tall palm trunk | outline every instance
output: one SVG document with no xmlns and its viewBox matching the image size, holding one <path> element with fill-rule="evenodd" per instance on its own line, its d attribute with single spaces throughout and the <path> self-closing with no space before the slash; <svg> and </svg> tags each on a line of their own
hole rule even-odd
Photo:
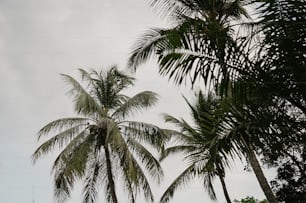
<svg viewBox="0 0 306 203">
<path fill-rule="evenodd" d="M 110 159 L 110 155 L 107 145 L 104 146 L 104 147 L 106 162 L 107 171 L 107 175 L 109 183 L 110 191 L 113 203 L 118 203 L 118 202 L 115 190 L 115 184 L 113 179 L 112 168 Z"/>
<path fill-rule="evenodd" d="M 227 203 L 231 203 L 231 199 L 230 198 L 225 184 L 224 177 L 220 175 L 218 175 L 219 178 L 221 183 L 225 198 L 227 202 Z"/>
<path fill-rule="evenodd" d="M 248 153 L 248 158 L 251 166 L 256 176 L 261 188 L 263 191 L 269 203 L 278 203 L 276 198 L 272 191 L 270 186 L 262 170 L 258 160 L 254 152 L 255 151 L 251 149 Z"/>
</svg>

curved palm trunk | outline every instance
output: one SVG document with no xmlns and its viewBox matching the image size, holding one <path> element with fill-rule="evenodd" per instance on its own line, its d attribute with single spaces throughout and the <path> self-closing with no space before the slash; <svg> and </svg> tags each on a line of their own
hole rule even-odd
<svg viewBox="0 0 306 203">
<path fill-rule="evenodd" d="M 270 186 L 263 172 L 256 156 L 253 150 L 251 149 L 248 154 L 248 158 L 250 162 L 250 164 L 256 176 L 261 188 L 263 191 L 269 203 L 278 203 L 278 202 L 272 191 Z"/>
<path fill-rule="evenodd" d="M 107 146 L 104 146 L 105 155 L 106 159 L 107 175 L 109 183 L 109 184 L 111 195 L 113 202 L 114 203 L 118 203 L 118 202 L 115 190 L 115 184 L 113 178 L 111 163 L 110 158 L 110 154 L 108 149 Z"/>
<path fill-rule="evenodd" d="M 218 176 L 219 178 L 221 183 L 225 198 L 227 202 L 227 203 L 231 203 L 231 199 L 230 198 L 225 184 L 224 177 L 220 175 Z"/>
</svg>

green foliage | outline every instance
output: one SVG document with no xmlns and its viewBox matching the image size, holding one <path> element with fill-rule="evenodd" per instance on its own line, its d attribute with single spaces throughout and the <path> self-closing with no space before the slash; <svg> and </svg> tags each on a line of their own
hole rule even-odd
<svg viewBox="0 0 306 203">
<path fill-rule="evenodd" d="M 194 125 L 192 126 L 182 119 L 178 119 L 166 114 L 164 116 L 165 121 L 176 125 L 179 131 L 172 135 L 174 144 L 164 150 L 161 158 L 162 160 L 172 154 L 182 153 L 184 158 L 188 163 L 188 165 L 184 171 L 174 180 L 164 193 L 160 201 L 161 202 L 168 202 L 176 190 L 185 185 L 195 178 L 200 178 L 211 199 L 215 200 L 216 196 L 212 181 L 217 177 L 224 182 L 225 168 L 229 166 L 230 159 L 233 157 L 234 150 L 230 142 L 224 142 L 220 140 L 224 135 L 223 121 L 226 112 L 224 110 L 226 105 L 219 100 L 215 95 L 209 93 L 206 97 L 200 90 L 195 96 L 195 102 L 192 104 L 185 98 L 187 104 L 190 110 Z M 226 190 L 225 185 L 223 185 L 225 192 Z M 228 196 L 227 191 L 225 195 Z"/>
<path fill-rule="evenodd" d="M 305 202 L 306 198 L 306 164 L 305 166 L 306 159 L 305 146 L 301 148 L 301 152 L 299 153 L 299 157 L 295 156 L 292 156 L 279 164 L 280 165 L 277 170 L 277 177 L 271 183 L 274 189 L 279 200 L 283 202 L 289 202 L 300 203 Z"/>
<path fill-rule="evenodd" d="M 141 64 L 153 56 L 157 56 L 160 74 L 174 80 L 179 85 L 188 79 L 193 84 L 204 81 L 207 90 L 216 89 L 220 97 L 230 98 L 232 102 L 231 112 L 232 116 L 228 118 L 234 135 L 232 139 L 240 150 L 246 152 L 252 149 L 263 158 L 264 164 L 279 167 L 276 192 L 281 200 L 285 198 L 283 194 L 299 194 L 292 192 L 281 193 L 290 184 L 290 191 L 300 191 L 298 184 L 293 183 L 292 180 L 300 180 L 304 176 L 301 169 L 305 168 L 305 161 L 301 158 L 306 141 L 305 137 L 306 99 L 306 68 L 305 61 L 306 46 L 305 42 L 306 24 L 306 6 L 305 1 L 284 0 L 220 1 L 151 0 L 151 6 L 158 8 L 173 21 L 173 26 L 168 29 L 157 29 L 149 30 L 135 45 L 129 61 L 130 67 L 136 70 Z M 249 4 L 254 7 L 257 13 L 255 21 L 244 21 L 248 16 L 243 7 L 243 3 Z M 294 166 L 291 171 L 296 171 L 297 173 L 290 172 L 293 176 L 284 177 L 281 172 L 288 168 L 285 163 L 290 161 Z"/>
<path fill-rule="evenodd" d="M 279 201 L 292 202 L 306 202 L 305 191 L 305 162 L 304 155 L 306 141 L 305 136 L 306 100 L 306 82 L 305 84 L 306 72 L 305 56 L 306 50 L 305 40 L 306 26 L 306 1 L 274 0 L 264 0 L 259 5 L 258 10 L 262 18 L 260 24 L 262 28 L 260 33 L 264 36 L 261 46 L 261 50 L 257 53 L 261 55 L 255 65 L 258 75 L 262 81 L 263 91 L 267 92 L 274 97 L 274 103 L 273 108 L 278 110 L 270 113 L 270 122 L 274 127 L 276 133 L 268 139 L 264 139 L 262 150 L 264 154 L 264 162 L 278 167 L 276 180 L 272 182 Z"/>
<path fill-rule="evenodd" d="M 241 41 L 240 37 L 236 38 L 232 21 L 240 21 L 243 17 L 249 18 L 240 1 L 230 1 L 226 0 L 220 1 L 212 1 L 208 0 L 202 1 L 189 0 L 191 1 L 177 0 L 152 0 L 151 2 L 153 7 L 160 8 L 165 15 L 170 15 L 174 25 L 168 29 L 152 29 L 145 33 L 136 43 L 129 59 L 129 66 L 135 70 L 143 63 L 155 55 L 158 57 L 159 71 L 161 75 L 166 75 L 176 83 L 181 84 L 188 79 L 193 84 L 199 80 L 204 80 L 206 85 L 222 82 L 226 84 L 228 82 L 229 74 L 233 76 L 246 65 L 239 62 L 243 61 L 248 63 L 248 59 L 243 49 L 238 46 L 239 41 Z"/>
<path fill-rule="evenodd" d="M 59 202 L 63 202 L 70 197 L 71 191 L 75 183 L 80 180 L 84 181 L 83 198 L 83 203 L 96 202 L 97 200 L 98 187 L 103 184 L 105 191 L 105 195 L 107 202 L 117 202 L 115 187 L 116 180 L 120 179 L 124 188 L 127 192 L 130 202 L 134 203 L 138 192 L 143 192 L 144 196 L 149 202 L 153 202 L 153 195 L 146 174 L 148 174 L 159 181 L 163 175 L 163 173 L 158 161 L 142 144 L 147 143 L 158 150 L 162 150 L 164 142 L 167 138 L 166 132 L 154 125 L 141 122 L 126 120 L 134 113 L 143 111 L 155 104 L 158 99 L 155 93 L 148 91 L 141 92 L 130 98 L 121 92 L 133 84 L 134 79 L 120 71 L 114 66 L 108 70 L 99 72 L 94 71 L 88 72 L 84 70 L 80 69 L 81 78 L 85 86 L 69 75 L 62 75 L 64 79 L 71 87 L 69 93 L 72 97 L 75 111 L 81 117 L 69 118 L 63 118 L 53 121 L 46 125 L 39 131 L 38 136 L 39 141 L 48 135 L 52 136 L 42 143 L 36 150 L 32 156 L 34 162 L 44 155 L 53 151 L 57 147 L 61 150 L 53 164 L 52 171 L 54 175 L 54 192 L 55 196 Z"/>
<path fill-rule="evenodd" d="M 247 196 L 247 197 L 240 200 L 236 200 L 236 199 L 232 202 L 237 203 L 268 203 L 268 201 L 266 200 L 260 200 L 256 199 L 253 197 L 251 197 Z"/>
</svg>

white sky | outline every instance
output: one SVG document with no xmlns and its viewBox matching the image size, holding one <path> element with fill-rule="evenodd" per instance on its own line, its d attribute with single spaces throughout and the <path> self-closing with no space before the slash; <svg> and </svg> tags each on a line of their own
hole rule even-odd
<svg viewBox="0 0 306 203">
<path fill-rule="evenodd" d="M 53 203 L 53 182 L 50 174 L 51 164 L 55 156 L 54 154 L 40 160 L 33 167 L 30 157 L 38 145 L 35 135 L 41 127 L 48 122 L 58 118 L 73 115 L 70 99 L 66 96 L 67 88 L 58 74 L 63 73 L 76 76 L 78 68 L 93 68 L 97 69 L 117 64 L 124 69 L 130 48 L 140 34 L 150 27 L 159 27 L 165 25 L 144 0 L 7 0 L 0 0 L 0 145 L 0 203 L 32 203 L 35 196 L 35 203 Z M 142 90 L 151 90 L 160 94 L 160 103 L 140 119 L 166 127 L 160 118 L 160 113 L 168 113 L 177 117 L 183 117 L 188 119 L 188 110 L 180 94 L 188 96 L 192 95 L 188 88 L 176 87 L 166 79 L 158 76 L 156 63 L 152 62 L 143 66 L 135 76 L 138 82 L 131 93 Z M 227 175 L 226 182 L 232 199 L 245 197 L 249 195 L 260 199 L 264 198 L 253 173 L 243 171 L 243 166 L 236 163 Z M 203 203 L 212 202 L 198 180 L 175 193 L 175 197 L 171 202 L 176 203 L 199 202 Z M 183 167 L 178 157 L 173 157 L 163 164 L 166 176 L 161 185 L 151 184 L 154 190 L 156 202 L 164 190 Z M 81 203 L 81 192 L 77 187 L 69 203 Z M 225 202 L 220 185 L 216 179 L 217 197 L 219 203 Z M 123 203 L 127 202 L 123 193 L 119 191 L 119 200 Z M 273 174 L 269 171 L 266 175 L 271 178 Z"/>
</svg>

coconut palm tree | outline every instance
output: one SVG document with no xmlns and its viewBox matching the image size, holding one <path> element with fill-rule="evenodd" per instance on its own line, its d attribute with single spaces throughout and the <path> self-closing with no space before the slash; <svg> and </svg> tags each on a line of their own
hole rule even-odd
<svg viewBox="0 0 306 203">
<path fill-rule="evenodd" d="M 202 177 L 211 198 L 215 200 L 215 195 L 212 182 L 214 177 L 218 177 L 221 182 L 226 200 L 227 202 L 231 202 L 224 182 L 225 170 L 229 166 L 230 160 L 245 157 L 250 164 L 264 193 L 270 202 L 277 203 L 276 199 L 262 170 L 255 153 L 258 145 L 262 144 L 262 139 L 269 139 L 271 136 L 276 137 L 279 129 L 275 129 L 274 124 L 271 124 L 272 117 L 275 118 L 270 111 L 266 112 L 266 108 L 253 105 L 240 107 L 232 102 L 230 98 L 219 98 L 210 94 L 205 98 L 201 90 L 196 96 L 197 100 L 193 106 L 185 99 L 192 112 L 192 117 L 195 123 L 195 127 L 190 126 L 184 119 L 180 120 L 168 115 L 165 116 L 165 120 L 174 124 L 180 128 L 181 134 L 175 135 L 175 139 L 181 144 L 165 149 L 164 156 L 174 153 L 183 152 L 189 164 L 187 168 L 169 187 L 163 195 L 161 202 L 167 202 L 178 187 L 195 177 Z"/>
<path fill-rule="evenodd" d="M 174 25 L 167 29 L 161 29 L 155 28 L 148 31 L 136 42 L 129 59 L 129 68 L 135 70 L 143 63 L 149 60 L 155 54 L 158 58 L 159 71 L 162 76 L 166 75 L 177 83 L 180 84 L 187 79 L 193 84 L 199 79 L 203 79 L 207 85 L 214 82 L 217 83 L 222 80 L 225 85 L 228 81 L 229 77 L 239 71 L 245 70 L 249 62 L 247 54 L 237 44 L 238 38 L 234 39 L 234 27 L 233 22 L 237 22 L 244 17 L 249 18 L 248 14 L 242 6 L 239 0 L 232 1 L 226 0 L 152 0 L 152 6 L 161 9 L 163 13 L 170 16 Z"/>
<path fill-rule="evenodd" d="M 163 141 L 166 136 L 163 130 L 154 125 L 142 122 L 132 121 L 128 120 L 129 116 L 146 109 L 157 103 L 158 99 L 156 93 L 149 91 L 143 91 L 131 97 L 125 96 L 122 92 L 132 85 L 135 79 L 118 70 L 116 66 L 112 66 L 109 70 L 98 72 L 94 70 L 90 72 L 80 69 L 81 79 L 86 85 L 84 86 L 71 76 L 67 75 L 62 75 L 65 81 L 73 88 L 68 92 L 72 95 L 75 112 L 80 116 L 76 117 L 61 118 L 53 121 L 44 126 L 38 133 L 39 140 L 48 135 L 54 135 L 42 143 L 32 155 L 34 162 L 39 158 L 46 154 L 52 152 L 57 146 L 61 151 L 53 164 L 52 171 L 54 175 L 55 196 L 61 203 L 69 197 L 72 189 L 76 181 L 80 180 L 84 181 L 83 198 L 83 203 L 96 202 L 98 187 L 103 184 L 107 202 L 117 203 L 116 184 L 118 179 L 120 179 L 123 187 L 127 192 L 130 202 L 135 202 L 137 193 L 142 192 L 147 201 L 153 201 L 153 195 L 146 174 L 147 171 L 155 180 L 159 181 L 163 174 L 162 170 L 158 161 L 142 144 L 149 144 L 160 151 Z"/>
<path fill-rule="evenodd" d="M 166 122 L 169 122 L 176 125 L 179 129 L 179 133 L 173 135 L 175 141 L 173 146 L 166 148 L 162 155 L 162 159 L 174 153 L 183 153 L 186 160 L 188 160 L 188 165 L 184 171 L 177 177 L 164 193 L 160 202 L 163 203 L 168 202 L 178 188 L 194 178 L 199 178 L 203 180 L 203 184 L 209 195 L 212 200 L 216 200 L 216 196 L 213 184 L 214 177 L 219 177 L 227 203 L 231 202 L 224 180 L 225 174 L 225 168 L 229 167 L 230 159 L 232 159 L 235 153 L 239 155 L 241 154 L 236 151 L 234 146 L 232 146 L 232 142 L 227 142 L 227 140 L 223 139 L 224 127 L 222 124 L 225 115 L 223 110 L 225 103 L 219 102 L 215 95 L 209 93 L 206 98 L 200 90 L 196 95 L 196 101 L 193 105 L 185 98 L 185 99 L 190 109 L 195 126 L 192 126 L 183 119 L 178 119 L 169 115 L 164 116 Z"/>
</svg>

